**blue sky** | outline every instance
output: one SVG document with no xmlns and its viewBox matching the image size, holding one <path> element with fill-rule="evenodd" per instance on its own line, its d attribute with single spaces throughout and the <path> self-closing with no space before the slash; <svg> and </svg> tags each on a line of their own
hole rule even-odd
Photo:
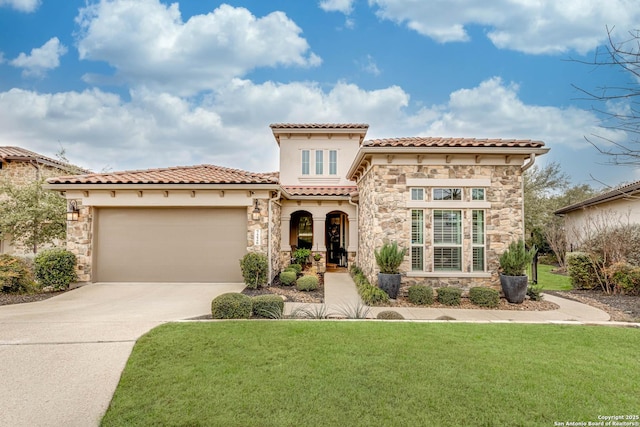
<svg viewBox="0 0 640 427">
<path fill-rule="evenodd" d="M 596 68 L 570 60 L 593 61 L 596 50 L 606 43 L 607 27 L 614 27 L 614 37 L 621 39 L 640 22 L 640 9 L 632 0 L 492 0 L 253 0 L 235 1 L 185 0 L 173 3 L 156 0 L 118 0 L 106 1 L 0 0 L 0 144 L 21 146 L 53 157 L 63 146 L 70 161 L 96 171 L 135 169 L 208 163 L 254 171 L 277 170 L 277 145 L 270 132 L 269 123 L 346 122 L 370 124 L 368 138 L 415 136 L 542 139 L 552 150 L 538 162 L 558 161 L 574 183 L 588 183 L 596 187 L 640 179 L 637 169 L 606 165 L 608 160 L 583 139 L 594 134 L 623 143 L 630 136 L 605 127 L 594 108 L 617 109 L 625 105 L 599 105 L 583 100 L 572 84 L 590 90 L 603 86 L 638 84 L 617 69 Z"/>
</svg>

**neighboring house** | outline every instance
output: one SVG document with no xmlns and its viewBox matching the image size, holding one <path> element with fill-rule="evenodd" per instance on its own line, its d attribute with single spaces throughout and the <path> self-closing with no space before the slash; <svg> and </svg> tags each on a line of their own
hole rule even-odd
<svg viewBox="0 0 640 427">
<path fill-rule="evenodd" d="M 346 266 L 355 262 L 375 284 L 377 269 L 373 252 L 388 240 L 410 249 L 402 266 L 405 285 L 418 282 L 439 286 L 447 284 L 466 287 L 472 284 L 498 285 L 498 257 L 510 242 L 524 236 L 522 172 L 548 150 L 541 141 L 455 138 L 404 138 L 366 141 L 367 124 L 272 124 L 271 129 L 280 149 L 280 170 L 276 173 L 253 173 L 208 165 L 51 178 L 47 187 L 60 192 L 79 205 L 79 219 L 68 223 L 67 247 L 78 255 L 80 280 L 94 282 L 146 281 L 150 282 L 241 282 L 239 259 L 250 250 L 268 255 L 271 279 L 288 263 L 295 248 L 307 248 L 322 255 L 324 265 Z"/>
<path fill-rule="evenodd" d="M 567 245 L 567 249 L 571 251 L 579 247 L 582 240 L 587 236 L 606 226 L 611 226 L 627 224 L 640 224 L 640 181 L 618 187 L 612 190 L 585 200 L 562 208 L 553 213 L 564 218 Z"/>
<path fill-rule="evenodd" d="M 0 146 L 0 182 L 20 186 L 51 177 L 76 173 L 89 172 L 70 164 L 41 155 L 23 148 L 10 146 Z M 16 254 L 23 255 L 31 252 L 32 250 L 12 241 L 11 236 L 0 236 L 0 253 Z"/>
</svg>

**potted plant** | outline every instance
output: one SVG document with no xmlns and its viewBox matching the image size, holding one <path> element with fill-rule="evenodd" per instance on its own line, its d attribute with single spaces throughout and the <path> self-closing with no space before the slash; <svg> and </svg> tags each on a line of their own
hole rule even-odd
<svg viewBox="0 0 640 427">
<path fill-rule="evenodd" d="M 530 250 L 526 249 L 524 241 L 521 239 L 511 243 L 507 249 L 500 257 L 499 261 L 501 270 L 500 277 L 500 283 L 506 299 L 511 303 L 515 303 L 519 304 L 523 302 L 527 293 L 528 279 L 525 272 L 528 265 L 532 263 L 534 257 L 537 250 L 534 245 Z"/>
<path fill-rule="evenodd" d="M 406 252 L 405 248 L 399 248 L 397 242 L 386 243 L 378 250 L 374 251 L 375 258 L 380 271 L 378 274 L 378 286 L 386 292 L 392 300 L 396 298 L 400 287 L 401 280 L 401 276 L 398 269 L 404 258 Z"/>
</svg>

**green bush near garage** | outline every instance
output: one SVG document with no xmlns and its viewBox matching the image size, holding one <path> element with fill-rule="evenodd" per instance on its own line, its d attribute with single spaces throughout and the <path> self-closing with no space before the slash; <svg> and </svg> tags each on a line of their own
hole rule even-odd
<svg viewBox="0 0 640 427">
<path fill-rule="evenodd" d="M 51 287 L 55 290 L 61 290 L 68 289 L 70 284 L 77 280 L 77 275 L 75 270 L 77 260 L 75 254 L 63 248 L 56 248 L 52 249 L 47 249 L 40 252 L 35 256 L 34 261 L 35 277 L 41 287 Z"/>
<path fill-rule="evenodd" d="M 211 311 L 213 319 L 249 319 L 252 313 L 253 303 L 251 297 L 238 293 L 225 293 L 213 299 L 211 305 Z"/>
<path fill-rule="evenodd" d="M 255 316 L 264 318 L 277 319 L 281 319 L 284 309 L 284 301 L 279 295 L 259 295 L 252 298 L 252 311 Z"/>
</svg>

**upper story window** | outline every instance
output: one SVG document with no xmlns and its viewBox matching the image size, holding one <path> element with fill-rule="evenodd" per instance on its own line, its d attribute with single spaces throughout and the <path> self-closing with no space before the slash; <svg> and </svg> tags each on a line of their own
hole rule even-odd
<svg viewBox="0 0 640 427">
<path fill-rule="evenodd" d="M 329 174 L 332 175 L 337 175 L 337 150 L 330 150 L 329 153 Z"/>
<path fill-rule="evenodd" d="M 310 171 L 309 170 L 310 154 L 309 150 L 302 150 L 302 175 L 309 175 Z"/>
<path fill-rule="evenodd" d="M 411 191 L 411 200 L 416 201 L 423 201 L 424 199 L 424 189 L 420 188 L 412 188 Z"/>
<path fill-rule="evenodd" d="M 484 201 L 485 199 L 485 190 L 482 188 L 473 188 L 472 191 L 472 200 L 475 201 Z"/>
<path fill-rule="evenodd" d="M 434 188 L 433 191 L 433 201 L 443 201 L 445 200 L 450 201 L 462 201 L 462 188 Z"/>
<path fill-rule="evenodd" d="M 317 175 L 322 175 L 323 173 L 323 168 L 324 152 L 321 150 L 316 150 L 315 153 L 315 158 L 316 162 L 315 173 Z"/>
</svg>

